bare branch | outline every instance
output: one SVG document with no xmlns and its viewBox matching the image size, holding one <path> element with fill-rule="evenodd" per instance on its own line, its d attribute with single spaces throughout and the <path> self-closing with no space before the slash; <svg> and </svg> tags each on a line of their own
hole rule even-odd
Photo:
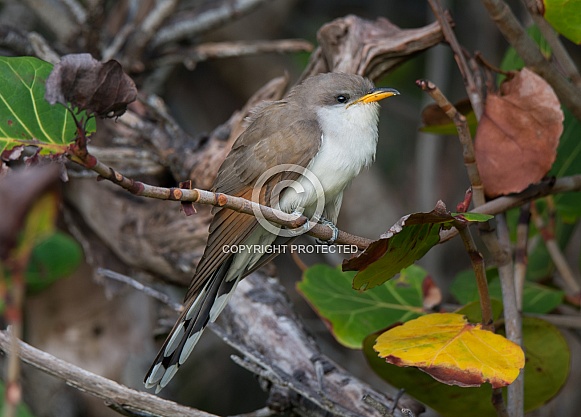
<svg viewBox="0 0 581 417">
<path fill-rule="evenodd" d="M 453 51 L 455 60 L 462 75 L 471 104 L 477 119 L 479 119 L 483 112 L 483 98 L 475 79 L 474 74 L 470 68 L 466 59 L 463 51 L 454 33 L 445 13 L 440 0 L 428 0 L 433 12 L 441 27 L 445 38 Z"/>
<path fill-rule="evenodd" d="M 158 187 L 128 178 L 98 160 L 90 154 L 84 156 L 80 153 L 75 153 L 70 159 L 76 162 L 81 162 L 88 168 L 98 173 L 101 178 L 106 179 L 139 196 L 158 199 L 205 204 L 227 208 L 246 214 L 253 215 L 260 213 L 267 220 L 291 229 L 302 228 L 309 230 L 308 234 L 322 240 L 328 240 L 332 238 L 334 232 L 327 226 L 310 221 L 304 216 L 298 216 L 280 211 L 242 198 L 195 188 L 191 189 L 172 188 Z M 340 231 L 335 243 L 339 244 L 354 245 L 361 249 L 367 247 L 372 241 Z"/>
<path fill-rule="evenodd" d="M 186 407 L 145 392 L 140 392 L 98 375 L 92 373 L 35 348 L 21 341 L 18 341 L 19 355 L 21 360 L 44 372 L 63 380 L 68 384 L 82 391 L 104 400 L 109 406 L 132 413 L 139 412 L 154 416 L 173 417 L 217 417 L 214 415 L 198 410 Z M 7 353 L 11 352 L 9 331 L 0 331 L 0 349 Z"/>
<path fill-rule="evenodd" d="M 428 80 L 419 80 L 415 82 L 421 89 L 429 94 L 438 105 L 455 124 L 460 142 L 462 146 L 464 163 L 472 189 L 474 202 L 477 207 L 483 205 L 486 201 L 483 187 L 475 158 L 473 141 L 468 126 L 466 119 L 445 96 L 437 86 Z"/>
<path fill-rule="evenodd" d="M 490 201 L 483 205 L 474 208 L 470 212 L 494 215 L 507 211 L 512 208 L 519 207 L 526 203 L 548 195 L 553 195 L 563 193 L 581 191 L 581 175 L 573 175 L 575 176 L 564 177 L 531 185 L 525 190 L 520 193 L 507 196 L 500 197 Z M 452 230 L 444 231 L 440 234 L 440 243 L 443 243 L 459 233 L 453 228 Z"/>
<path fill-rule="evenodd" d="M 210 328 L 244 355 L 245 359 L 236 360 L 237 363 L 264 377 L 273 384 L 270 389 L 272 393 L 286 394 L 292 407 L 297 407 L 301 410 L 312 410 L 312 416 L 325 416 L 329 415 L 379 417 L 381 413 L 363 401 L 364 395 L 370 395 L 390 410 L 396 397 L 390 397 L 376 391 L 321 354 L 316 344 L 307 334 L 277 280 L 268 278 L 258 272 L 242 280 L 218 323 L 223 330 L 214 325 Z M 413 410 L 417 415 L 423 411 L 423 406 L 407 396 L 399 400 L 393 415 L 398 417 L 402 416 L 400 407 Z M 289 390 L 297 394 L 289 395 Z M 323 369 L 320 374 L 316 369 Z"/>
<path fill-rule="evenodd" d="M 530 203 L 526 203 L 521 208 L 517 228 L 517 233 L 515 251 L 515 272 L 514 270 L 515 280 L 516 296 L 517 308 L 522 311 L 523 292 L 528 261 L 527 257 L 528 239 L 530 219 L 531 215 L 530 210 Z"/>
<path fill-rule="evenodd" d="M 490 16 L 509 43 L 512 45 L 528 67 L 545 79 L 552 87 L 562 103 L 574 114 L 577 119 L 581 120 L 581 90 L 565 78 L 559 72 L 551 63 L 546 60 L 535 43 L 528 35 L 508 6 L 503 0 L 481 0 L 488 11 Z"/>
<path fill-rule="evenodd" d="M 192 70 L 198 63 L 212 59 L 255 55 L 269 53 L 281 53 L 310 52 L 313 48 L 312 44 L 306 40 L 298 39 L 282 39 L 284 40 L 264 41 L 246 41 L 226 42 L 206 43 L 172 53 L 165 54 L 158 61 L 153 61 L 151 65 L 156 66 L 162 66 L 183 63 L 188 69 Z"/>
<path fill-rule="evenodd" d="M 218 6 L 193 16 L 192 13 L 181 13 L 179 21 L 170 21 L 166 26 L 161 28 L 152 40 L 151 47 L 156 47 L 188 38 L 194 37 L 240 17 L 248 13 L 269 0 L 235 0 L 221 2 Z"/>
<path fill-rule="evenodd" d="M 578 88 L 581 88 L 581 76 L 574 62 L 561 42 L 555 31 L 547 21 L 543 17 L 540 13 L 536 0 L 523 0 L 523 2 L 527 8 L 533 20 L 543 36 L 551 48 L 554 56 L 559 65 L 561 66 L 565 73 Z"/>
</svg>

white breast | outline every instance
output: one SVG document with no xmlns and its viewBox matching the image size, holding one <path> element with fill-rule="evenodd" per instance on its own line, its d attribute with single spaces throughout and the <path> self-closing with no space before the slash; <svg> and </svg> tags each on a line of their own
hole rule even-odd
<svg viewBox="0 0 581 417">
<path fill-rule="evenodd" d="M 322 141 L 319 151 L 307 167 L 319 181 L 324 191 L 325 204 L 335 199 L 362 169 L 372 163 L 376 150 L 378 135 L 377 127 L 379 108 L 377 103 L 363 103 L 347 107 L 343 106 L 323 107 L 318 110 L 317 115 L 322 131 Z M 316 188 L 307 177 L 301 177 L 299 183 L 305 191 L 297 193 L 291 191 L 283 195 L 280 202 L 281 209 L 288 211 L 293 211 L 299 207 L 304 208 L 307 213 L 317 205 L 318 199 L 322 197 L 317 195 Z"/>
</svg>

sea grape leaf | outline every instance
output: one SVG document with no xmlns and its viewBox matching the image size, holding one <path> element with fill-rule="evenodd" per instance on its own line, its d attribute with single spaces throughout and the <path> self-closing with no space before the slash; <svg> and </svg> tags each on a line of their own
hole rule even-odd
<svg viewBox="0 0 581 417">
<path fill-rule="evenodd" d="M 486 221 L 492 217 L 487 215 L 482 216 L 469 213 L 452 214 L 446 211 L 444 204 L 440 200 L 434 210 L 428 213 L 414 213 L 403 217 L 376 241 L 372 242 L 367 249 L 357 256 L 344 261 L 342 266 L 344 271 L 358 271 L 353 281 L 353 288 L 360 290 L 366 290 L 382 284 L 393 277 L 403 269 L 422 257 L 435 245 L 439 242 L 439 233 L 442 228 L 451 226 L 454 221 L 458 220 L 467 221 L 470 217 L 476 221 Z"/>
<path fill-rule="evenodd" d="M 306 270 L 301 281 L 297 285 L 298 290 L 328 326 L 337 341 L 347 347 L 355 349 L 361 349 L 363 340 L 368 334 L 387 327 L 397 322 L 404 322 L 424 314 L 423 306 L 423 285 L 427 277 L 426 271 L 416 266 L 411 266 L 402 271 L 399 278 L 388 282 L 365 292 L 354 291 L 352 287 L 354 272 L 343 272 L 339 269 L 320 264 L 311 267 Z"/>
<path fill-rule="evenodd" d="M 378 337 L 374 349 L 388 362 L 398 366 L 414 366 L 427 373 L 437 380 L 445 384 L 466 387 L 479 386 L 488 382 L 495 388 L 507 386 L 517 378 L 526 361 L 521 347 L 501 336 L 490 331 L 482 329 L 482 325 L 468 323 L 463 315 L 451 313 L 428 314 L 386 331 Z"/>
<path fill-rule="evenodd" d="M 564 123 L 564 130 L 561 136 L 556 159 L 549 174 L 558 177 L 581 174 L 581 139 L 581 123 L 577 118 L 572 115 L 568 109 L 564 109 L 565 118 Z M 581 215 L 581 192 L 574 192 L 572 193 L 564 193 L 556 195 L 553 198 L 560 214 L 567 223 L 574 223 Z"/>
<path fill-rule="evenodd" d="M 475 155 L 486 194 L 490 197 L 519 192 L 542 179 L 550 169 L 556 157 L 556 151 L 563 128 L 564 117 L 558 98 L 548 83 L 528 69 L 524 68 L 511 79 L 503 82 L 501 86 L 501 95 L 492 93 L 488 95 L 484 111 L 478 126 L 475 142 Z"/>
<path fill-rule="evenodd" d="M 135 100 L 137 96 L 137 90 L 134 82 L 128 75 L 124 73 L 120 63 L 114 60 L 103 63 L 94 59 L 90 54 L 85 53 L 81 54 L 72 54 L 63 56 L 60 62 L 55 65 L 46 83 L 46 99 L 50 104 L 60 103 L 66 106 L 70 104 L 75 108 L 99 115 L 101 117 L 118 117 L 126 111 L 127 105 Z"/>
<path fill-rule="evenodd" d="M 580 44 L 581 42 L 581 2 L 568 0 L 543 0 L 544 17 L 555 29 L 555 30 L 575 43 Z"/>
<path fill-rule="evenodd" d="M 410 367 L 403 368 L 388 363 L 377 355 L 373 347 L 380 332 L 367 336 L 364 342 L 364 354 L 372 369 L 382 378 L 395 387 L 404 388 L 407 393 L 439 412 L 443 417 L 495 417 L 497 414 L 490 401 L 492 391 L 489 383 L 479 387 L 461 387 L 442 384 L 416 368 Z M 570 352 L 567 343 L 558 329 L 553 325 L 537 318 L 524 317 L 523 322 L 523 337 L 526 354 L 526 361 L 524 373 L 524 406 L 526 413 L 543 405 L 557 394 L 566 381 L 569 371 Z"/>
<path fill-rule="evenodd" d="M 57 280 L 68 276 L 75 271 L 82 261 L 83 255 L 80 245 L 73 239 L 69 236 L 61 232 L 57 231 L 42 240 L 33 248 L 25 274 L 25 278 L 28 289 L 32 291 L 41 291 Z"/>
<path fill-rule="evenodd" d="M 454 313 L 464 315 L 469 322 L 475 323 L 482 322 L 482 311 L 480 301 L 473 301 L 466 304 L 458 309 L 454 311 Z M 503 306 L 501 300 L 494 298 L 489 299 L 491 303 L 493 322 L 499 319 L 501 315 L 503 310 Z"/>
<path fill-rule="evenodd" d="M 525 281 L 523 291 L 523 302 L 522 311 L 528 313 L 545 314 L 550 312 L 562 303 L 564 298 L 564 292 L 545 286 L 536 283 Z M 476 284 L 474 273 L 472 270 L 466 270 L 458 273 L 450 287 L 450 292 L 460 303 L 465 304 L 478 300 L 478 290 Z M 493 268 L 487 270 L 487 278 L 489 285 L 489 291 L 490 297 L 502 300 L 502 292 L 497 269 Z"/>
<path fill-rule="evenodd" d="M 524 61 L 512 46 L 507 49 L 499 67 L 504 71 L 510 71 L 519 70 L 526 66 L 525 65 Z M 542 55 L 548 60 L 552 57 L 552 49 L 536 25 L 532 24 L 526 30 L 529 37 L 537 44 Z M 499 82 L 503 81 L 506 78 L 504 74 L 499 74 L 497 78 Z"/>
<path fill-rule="evenodd" d="M 39 148 L 40 155 L 63 154 L 67 151 L 68 145 L 75 141 L 77 133 L 77 128 L 71 114 L 62 106 L 52 106 L 44 99 L 46 79 L 53 67 L 51 64 L 33 57 L 0 57 L 0 154 L 4 160 L 15 159 L 11 152 L 19 152 L 22 146 L 35 146 Z M 85 127 L 87 134 L 94 132 L 95 128 L 94 120 L 90 120 Z M 77 120 L 87 119 L 85 113 L 77 113 Z"/>
</svg>

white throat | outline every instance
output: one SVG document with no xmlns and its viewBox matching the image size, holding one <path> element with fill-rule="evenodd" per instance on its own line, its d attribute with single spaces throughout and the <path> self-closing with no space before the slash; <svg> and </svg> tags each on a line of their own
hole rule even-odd
<svg viewBox="0 0 581 417">
<path fill-rule="evenodd" d="M 343 191 L 362 169 L 372 163 L 375 156 L 378 137 L 377 127 L 379 112 L 379 103 L 360 103 L 348 107 L 340 105 L 329 107 L 322 107 L 317 110 L 317 116 L 322 132 L 320 149 L 307 167 L 318 179 L 324 191 L 325 206 L 334 202 L 340 203 Z M 307 178 L 301 177 L 299 182 L 305 190 L 301 193 L 290 192 L 281 199 L 281 209 L 287 211 L 293 211 L 298 207 L 306 208 L 307 213 L 317 202 L 318 196 L 313 186 Z"/>
</svg>

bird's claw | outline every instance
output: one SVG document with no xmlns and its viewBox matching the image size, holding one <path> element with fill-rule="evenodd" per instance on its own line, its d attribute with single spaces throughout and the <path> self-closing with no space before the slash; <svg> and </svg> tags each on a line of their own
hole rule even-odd
<svg viewBox="0 0 581 417">
<path fill-rule="evenodd" d="M 330 239 L 326 240 L 316 239 L 316 243 L 321 245 L 324 244 L 329 245 L 333 245 L 337 239 L 338 238 L 339 230 L 336 225 L 332 222 L 326 219 L 322 218 L 319 222 L 319 223 L 328 227 L 332 230 L 332 236 Z"/>
</svg>

